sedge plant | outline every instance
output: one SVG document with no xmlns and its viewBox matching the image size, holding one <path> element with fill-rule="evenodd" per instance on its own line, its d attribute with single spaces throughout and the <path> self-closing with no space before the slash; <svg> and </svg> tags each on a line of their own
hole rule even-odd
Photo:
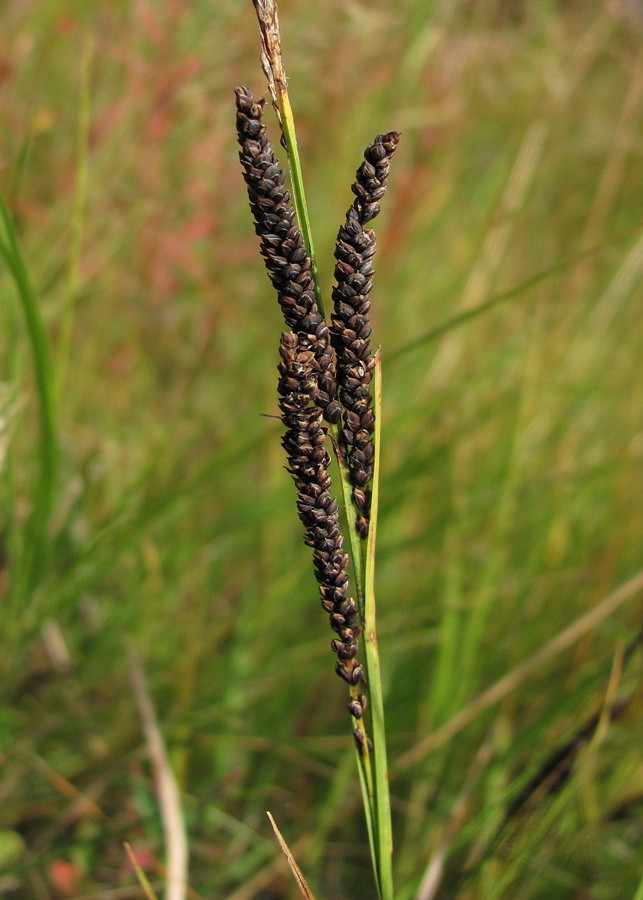
<svg viewBox="0 0 643 900">
<path fill-rule="evenodd" d="M 264 105 L 247 87 L 236 88 L 237 129 L 241 162 L 261 251 L 288 328 L 281 336 L 278 389 L 281 417 L 285 430 L 282 442 L 297 492 L 297 508 L 310 546 L 322 604 L 335 634 L 331 646 L 337 657 L 336 672 L 347 684 L 356 755 L 376 887 L 381 900 L 393 898 L 391 821 L 383 705 L 376 633 L 374 576 L 377 522 L 381 384 L 379 351 L 373 353 L 369 315 L 376 235 L 366 226 L 378 213 L 385 192 L 390 160 L 398 143 L 398 132 L 381 133 L 366 149 L 352 186 L 354 198 L 337 235 L 331 317 L 326 318 L 316 267 L 293 116 L 282 62 L 277 8 L 272 0 L 254 0 L 261 32 L 261 58 L 288 158 L 293 200 L 262 120 Z M 345 521 L 343 527 L 329 471 L 331 446 L 338 464 Z M 347 534 L 351 552 L 353 587 L 349 577 L 349 556 L 343 545 Z"/>
</svg>

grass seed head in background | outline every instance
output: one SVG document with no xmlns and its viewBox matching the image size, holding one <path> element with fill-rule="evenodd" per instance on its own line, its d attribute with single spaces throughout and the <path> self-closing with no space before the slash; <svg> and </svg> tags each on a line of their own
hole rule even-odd
<svg viewBox="0 0 643 900">
<path fill-rule="evenodd" d="M 323 411 L 328 421 L 338 422 L 341 412 L 336 396 L 333 352 L 330 344 L 329 329 L 316 303 L 311 260 L 306 251 L 282 171 L 262 123 L 263 101 L 255 101 L 252 92 L 243 86 L 235 90 L 237 111 L 237 131 L 241 150 L 239 155 L 246 183 L 256 231 L 261 240 L 261 252 L 265 260 L 269 276 L 276 291 L 286 324 L 298 335 L 300 350 L 311 350 L 315 356 L 318 387 L 315 402 Z"/>
<path fill-rule="evenodd" d="M 370 340 L 371 328 L 369 314 L 373 271 L 372 261 L 376 248 L 374 232 L 363 227 L 380 212 L 379 200 L 384 196 L 390 160 L 399 140 L 398 132 L 379 135 L 366 149 L 352 188 L 355 198 L 339 231 L 335 250 L 337 283 L 333 290 L 334 312 L 332 316 L 331 339 L 336 352 L 339 395 L 344 410 L 340 446 L 348 464 L 350 480 L 353 486 L 353 501 L 358 512 L 356 527 L 362 540 L 367 538 L 370 507 L 370 493 L 368 486 L 372 479 L 374 450 L 372 438 L 374 423 L 370 386 L 373 361 Z"/>
</svg>

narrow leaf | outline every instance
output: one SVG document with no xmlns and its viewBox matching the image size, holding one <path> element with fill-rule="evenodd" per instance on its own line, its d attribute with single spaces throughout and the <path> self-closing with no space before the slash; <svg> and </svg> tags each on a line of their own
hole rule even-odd
<svg viewBox="0 0 643 900">
<path fill-rule="evenodd" d="M 381 410 L 382 404 L 381 387 L 381 358 L 379 349 L 375 355 L 374 378 L 374 400 L 375 420 L 374 443 L 374 473 L 372 485 L 371 516 L 366 555 L 365 588 L 365 615 L 364 628 L 366 667 L 369 692 L 373 742 L 373 758 L 377 848 L 377 862 L 382 900 L 390 900 L 393 896 L 392 861 L 392 832 L 383 699 L 376 629 L 376 612 L 374 579 L 378 512 L 381 439 Z"/>
</svg>

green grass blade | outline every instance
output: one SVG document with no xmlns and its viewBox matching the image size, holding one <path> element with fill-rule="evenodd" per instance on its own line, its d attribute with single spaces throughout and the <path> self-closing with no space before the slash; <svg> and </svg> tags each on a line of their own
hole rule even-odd
<svg viewBox="0 0 643 900">
<path fill-rule="evenodd" d="M 79 107 L 76 140 L 76 187 L 72 210 L 70 252 L 67 267 L 67 290 L 61 317 L 60 334 L 56 351 L 57 397 L 61 396 L 66 382 L 69 366 L 71 343 L 74 321 L 81 252 L 83 239 L 88 180 L 88 167 L 91 108 L 91 78 L 94 42 L 90 33 L 85 36 L 81 61 Z"/>
<path fill-rule="evenodd" d="M 352 486 L 350 480 L 348 468 L 339 449 L 336 437 L 339 430 L 336 426 L 331 426 L 333 438 L 333 445 L 339 471 L 343 502 L 353 565 L 357 603 L 360 613 L 363 619 L 365 608 L 364 577 L 364 567 L 365 563 L 363 551 L 363 544 L 356 530 L 356 511 L 352 499 Z"/>
<path fill-rule="evenodd" d="M 373 872 L 379 900 L 383 900 L 380 883 L 379 872 L 377 862 L 377 841 L 375 808 L 371 766 L 369 756 L 362 753 L 361 748 L 356 747 L 357 765 L 364 810 L 371 859 L 373 867 Z"/>
<path fill-rule="evenodd" d="M 47 528 L 53 504 L 58 460 L 58 443 L 54 394 L 54 377 L 50 361 L 49 344 L 38 304 L 16 236 L 12 219 L 3 201 L 0 197 L 0 253 L 14 282 L 26 324 L 34 365 L 40 425 L 39 473 L 33 496 L 32 507 L 28 525 L 28 540 L 23 561 L 22 572 L 27 579 L 27 585 L 33 584 L 42 561 L 47 535 Z"/>
<path fill-rule="evenodd" d="M 643 900 L 643 876 L 642 876 L 635 895 L 633 899 L 634 900 Z"/>
<path fill-rule="evenodd" d="M 146 900 L 157 900 L 157 896 L 154 891 L 146 875 L 138 863 L 136 856 L 130 844 L 126 842 L 123 845 L 137 878 L 145 896 Z"/>
<path fill-rule="evenodd" d="M 565 259 L 545 270 L 537 273 L 509 289 L 493 296 L 488 300 L 463 311 L 454 316 L 387 355 L 387 364 L 401 360 L 407 353 L 420 348 L 455 328 L 465 324 L 497 306 L 518 296 L 551 277 L 568 269 L 576 263 L 596 256 L 605 251 L 623 243 L 631 237 L 631 232 L 615 240 Z"/>
<path fill-rule="evenodd" d="M 294 123 L 294 118 L 287 89 L 278 92 L 278 100 L 284 139 L 286 146 L 290 172 L 293 200 L 299 225 L 307 252 L 310 258 L 316 299 L 320 313 L 324 316 L 324 308 L 315 257 L 313 240 L 304 188 L 303 179 Z"/>
<path fill-rule="evenodd" d="M 371 516 L 366 553 L 365 584 L 365 613 L 364 624 L 366 672 L 368 682 L 373 744 L 372 761 L 373 759 L 378 873 L 382 900 L 390 900 L 393 896 L 392 861 L 392 832 L 383 699 L 376 629 L 376 613 L 374 580 L 378 508 L 381 431 L 381 361 L 379 350 L 375 356 L 374 381 L 374 400 L 375 420 L 374 443 L 374 472 L 372 485 Z"/>
<path fill-rule="evenodd" d="M 315 261 L 312 236 L 298 151 L 294 118 L 287 91 L 278 92 L 281 123 L 288 156 L 294 204 L 299 225 L 308 254 L 311 260 L 316 299 L 319 310 L 324 316 L 324 309 Z M 344 508 L 346 512 L 347 527 L 352 557 L 358 608 L 364 615 L 364 562 L 363 545 L 356 531 L 357 513 L 352 500 L 352 489 L 347 466 L 339 450 L 337 439 L 340 427 L 331 425 L 330 430 L 333 437 L 335 454 L 338 463 Z"/>
</svg>

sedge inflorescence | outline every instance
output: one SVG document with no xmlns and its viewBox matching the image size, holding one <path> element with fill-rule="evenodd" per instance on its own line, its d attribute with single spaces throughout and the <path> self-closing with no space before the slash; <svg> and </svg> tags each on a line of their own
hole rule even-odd
<svg viewBox="0 0 643 900">
<path fill-rule="evenodd" d="M 358 514 L 356 526 L 362 539 L 367 538 L 371 496 L 368 486 L 373 476 L 373 440 L 374 418 L 370 386 L 373 360 L 370 339 L 370 294 L 374 272 L 372 261 L 376 249 L 375 234 L 364 226 L 380 212 L 379 200 L 384 196 L 389 169 L 389 161 L 400 139 L 397 132 L 380 135 L 367 147 L 352 188 L 355 198 L 339 231 L 335 251 L 336 262 L 335 272 L 336 284 L 333 290 L 334 311 L 332 315 L 331 341 L 336 353 L 337 378 L 343 414 L 343 427 L 340 433 L 340 447 L 345 456 L 353 489 L 352 496 Z"/>
<path fill-rule="evenodd" d="M 374 417 L 370 387 L 372 365 L 369 315 L 375 241 L 373 233 L 363 227 L 379 212 L 379 201 L 384 194 L 389 162 L 398 140 L 397 132 L 381 135 L 366 150 L 353 187 L 355 199 L 339 232 L 336 250 L 334 309 L 330 330 L 317 303 L 312 262 L 307 253 L 281 169 L 262 123 L 263 101 L 255 101 L 251 91 L 242 86 L 235 91 L 240 158 L 261 250 L 289 331 L 281 334 L 278 390 L 281 418 L 286 430 L 282 441 L 297 491 L 297 509 L 305 530 L 305 543 L 311 547 L 321 601 L 336 635 L 331 646 L 338 658 L 335 671 L 351 686 L 349 710 L 355 719 L 361 719 L 367 701 L 359 689 L 363 681 L 362 667 L 357 659 L 358 637 L 362 629 L 359 612 L 348 592 L 347 554 L 344 550 L 336 499 L 332 496 L 326 423 L 337 424 L 343 418 L 338 437 L 339 449 L 348 470 L 356 514 L 356 528 L 363 541 L 367 537 L 370 494 L 368 486 L 373 476 L 373 435 Z"/>
<path fill-rule="evenodd" d="M 361 630 L 359 615 L 354 602 L 348 595 L 347 555 L 343 549 L 343 540 L 340 529 L 337 503 L 331 494 L 332 485 L 329 473 L 330 457 L 326 447 L 326 429 L 323 425 L 321 408 L 315 403 L 317 391 L 317 363 L 312 351 L 301 348 L 298 336 L 291 331 L 281 335 L 278 392 L 285 432 L 282 443 L 287 455 L 288 467 L 296 485 L 299 516 L 305 528 L 305 543 L 312 548 L 315 573 L 319 586 L 322 606 L 329 615 L 331 627 L 337 634 L 331 645 L 338 657 L 336 671 L 350 686 L 358 686 L 362 677 L 362 669 L 356 659 L 358 636 Z"/>
<path fill-rule="evenodd" d="M 342 412 L 336 397 L 335 364 L 328 327 L 316 303 L 311 261 L 306 251 L 301 233 L 297 226 L 289 192 L 286 188 L 284 176 L 262 123 L 263 101 L 255 101 L 251 91 L 243 86 L 235 90 L 237 110 L 237 131 L 241 150 L 239 155 L 246 183 L 256 231 L 261 241 L 261 251 L 287 325 L 298 335 L 301 347 L 313 351 L 317 363 L 318 377 L 318 391 L 316 400 L 329 422 L 338 422 Z"/>
</svg>

